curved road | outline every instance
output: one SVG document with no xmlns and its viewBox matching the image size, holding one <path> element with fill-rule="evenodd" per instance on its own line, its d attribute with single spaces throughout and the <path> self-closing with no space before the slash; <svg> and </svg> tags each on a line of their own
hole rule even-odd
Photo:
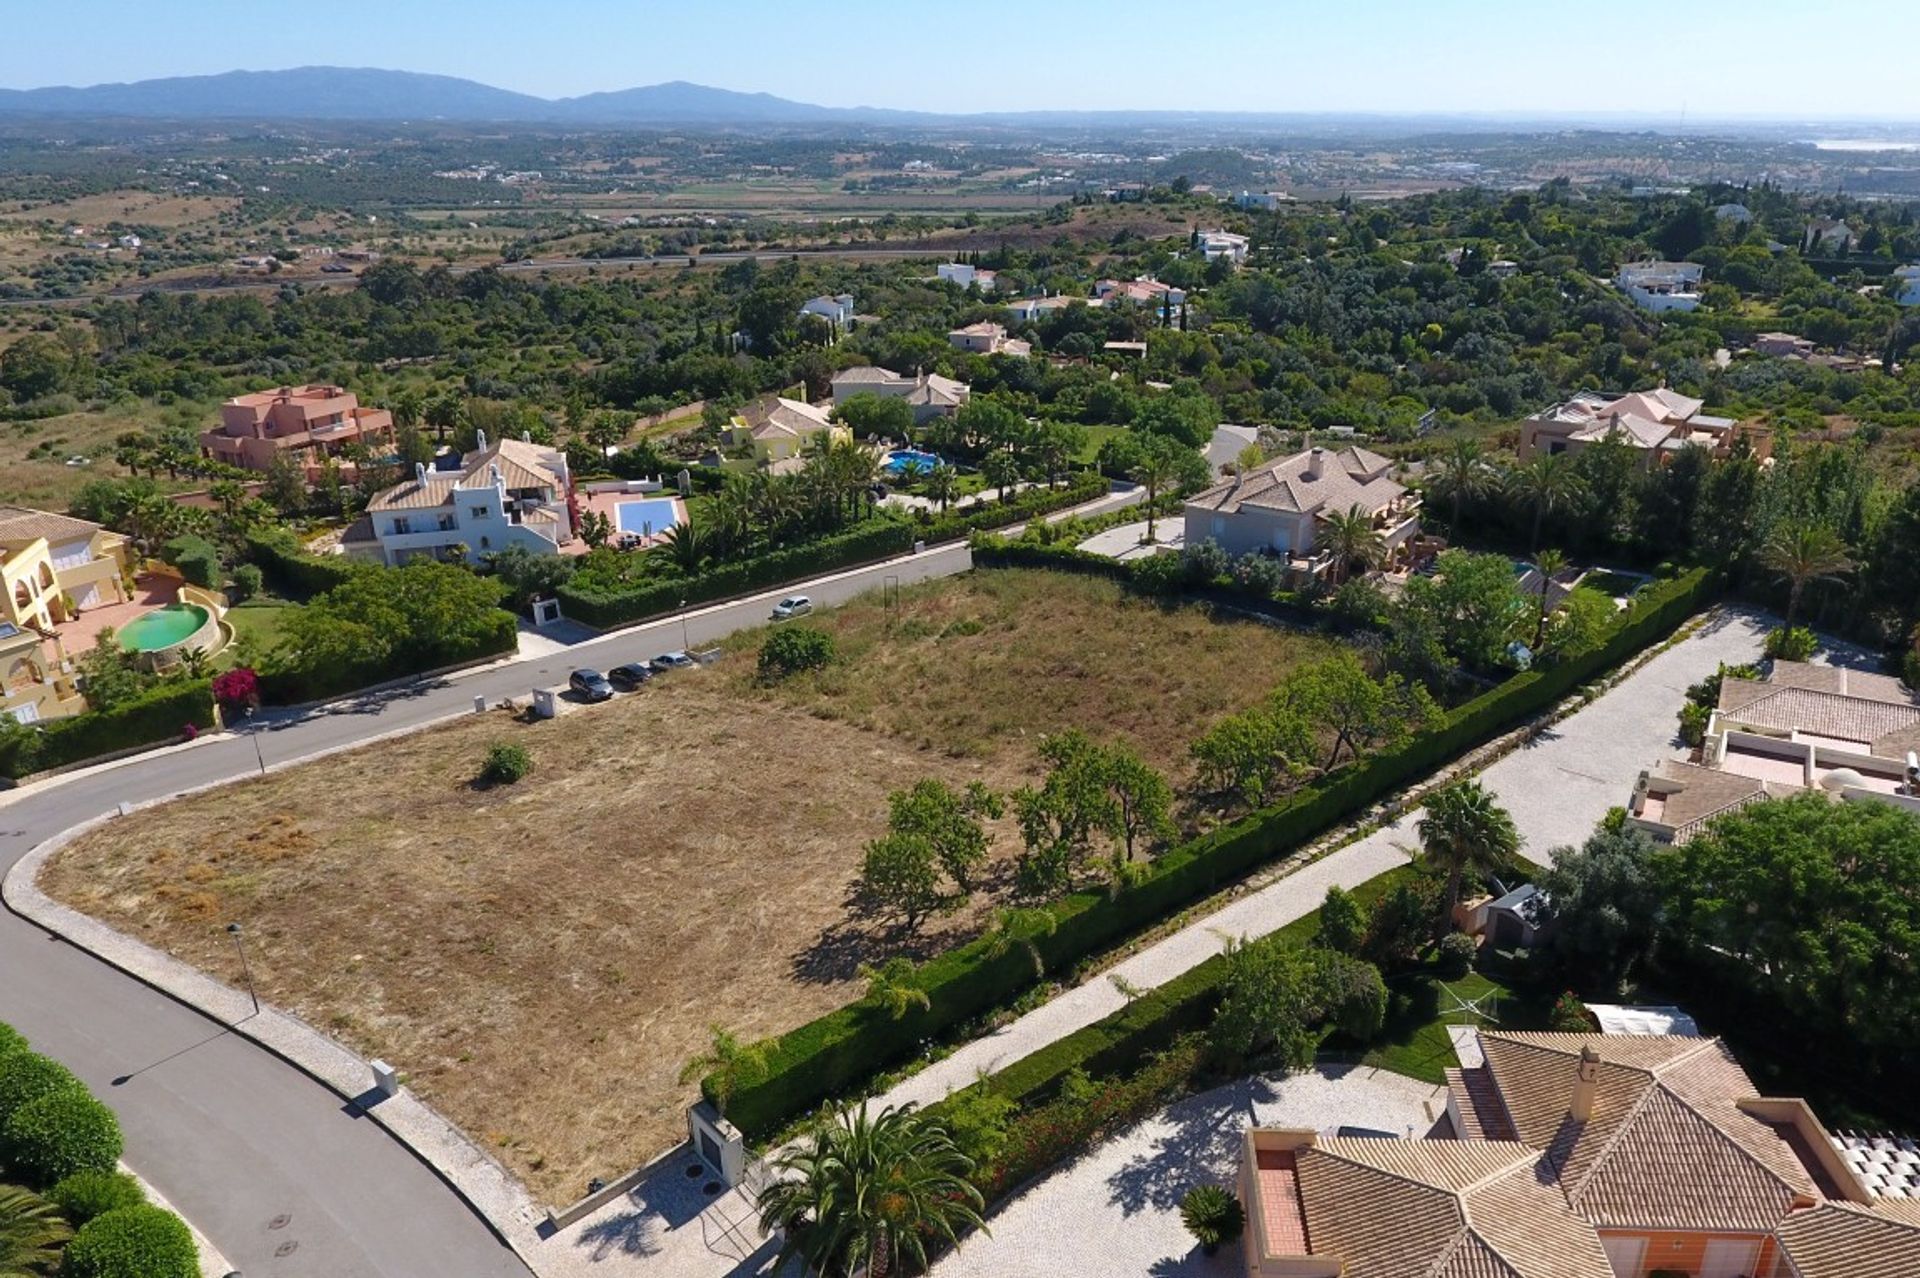
<svg viewBox="0 0 1920 1278">
<path fill-rule="evenodd" d="M 355 1117 L 337 1094 L 220 1024 L 55 938 L 10 911 L 0 915 L 0 1019 L 14 1024 L 42 1051 L 70 1065 L 119 1115 L 128 1137 L 128 1159 L 249 1278 L 526 1278 L 528 1270 L 430 1170 L 368 1119 Z M 765 620 L 770 601 L 802 589 L 820 603 L 836 603 L 893 581 L 903 584 L 965 571 L 972 563 L 965 544 L 954 544 L 599 637 L 546 657 L 531 656 L 449 678 L 300 711 L 264 712 L 255 732 L 152 755 L 0 798 L 0 875 L 36 844 L 119 805 L 160 798 L 367 738 L 469 711 L 476 695 L 490 702 L 559 682 L 577 665 L 611 666 L 681 647 L 702 644 Z M 1137 489 L 1079 508 L 1083 513 L 1137 500 Z"/>
</svg>

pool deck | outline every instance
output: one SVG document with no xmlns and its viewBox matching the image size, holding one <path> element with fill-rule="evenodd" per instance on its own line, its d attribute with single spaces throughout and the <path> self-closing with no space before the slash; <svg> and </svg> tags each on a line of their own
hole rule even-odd
<svg viewBox="0 0 1920 1278">
<path fill-rule="evenodd" d="M 87 609 L 74 619 L 55 626 L 60 647 L 69 659 L 95 648 L 98 631 L 104 627 L 122 628 L 141 615 L 176 602 L 183 583 L 179 578 L 149 573 L 138 576 L 133 601 Z M 59 658 L 51 641 L 43 644 L 48 659 L 55 662 Z"/>
<path fill-rule="evenodd" d="M 613 524 L 613 542 L 618 544 L 624 536 L 631 539 L 627 544 L 635 546 L 650 545 L 659 540 L 664 530 L 650 539 L 634 534 L 624 534 L 620 528 L 617 509 L 622 503 L 637 501 L 671 500 L 677 502 L 684 517 L 686 502 L 670 489 L 657 493 L 626 493 L 622 492 L 578 493 L 577 498 L 581 513 L 592 511 L 606 516 Z M 567 555 L 583 555 L 589 549 L 583 539 L 576 537 L 561 549 L 561 553 Z"/>
</svg>

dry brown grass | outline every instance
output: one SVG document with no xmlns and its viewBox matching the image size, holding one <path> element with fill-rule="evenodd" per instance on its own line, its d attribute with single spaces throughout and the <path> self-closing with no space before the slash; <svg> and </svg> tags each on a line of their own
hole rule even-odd
<svg viewBox="0 0 1920 1278">
<path fill-rule="evenodd" d="M 409 1083 L 555 1204 L 578 1197 L 590 1175 L 615 1176 L 676 1140 L 691 1093 L 675 1076 L 716 1022 L 752 1038 L 782 1032 L 854 997 L 853 966 L 880 955 L 880 930 L 849 916 L 845 892 L 866 841 L 882 831 L 886 792 L 930 775 L 1009 788 L 1029 777 L 1037 734 L 1076 723 L 1172 766 L 1211 717 L 1257 698 L 1291 662 L 1321 654 L 1321 641 L 1123 598 L 1107 583 L 1037 573 L 988 572 L 904 590 L 892 617 L 878 596 L 814 618 L 840 636 L 847 667 L 773 691 L 752 684 L 749 634 L 720 666 L 658 680 L 641 694 L 530 726 L 495 715 L 476 717 L 130 816 L 75 842 L 44 874 L 52 895 L 238 985 L 241 976 L 223 924 L 243 920 L 261 993 L 368 1055 L 398 1063 Z M 534 770 L 515 786 L 476 792 L 469 784 L 491 742 L 525 744 Z M 950 944 L 978 924 L 976 911 L 929 925 L 924 952 Z M 1013 855 L 1015 835 L 999 831 L 998 855 Z"/>
</svg>

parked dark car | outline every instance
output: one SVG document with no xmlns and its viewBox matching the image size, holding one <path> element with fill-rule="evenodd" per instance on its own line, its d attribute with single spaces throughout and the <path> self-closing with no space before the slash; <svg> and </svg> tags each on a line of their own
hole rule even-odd
<svg viewBox="0 0 1920 1278">
<path fill-rule="evenodd" d="M 625 691 L 634 691 L 654 677 L 652 671 L 643 663 L 628 663 L 614 667 L 607 672 L 608 681 L 617 689 Z"/>
<path fill-rule="evenodd" d="M 614 696 L 614 688 L 605 675 L 593 669 L 578 669 L 571 674 L 568 681 L 570 690 L 583 699 L 591 703 L 609 700 Z"/>
</svg>

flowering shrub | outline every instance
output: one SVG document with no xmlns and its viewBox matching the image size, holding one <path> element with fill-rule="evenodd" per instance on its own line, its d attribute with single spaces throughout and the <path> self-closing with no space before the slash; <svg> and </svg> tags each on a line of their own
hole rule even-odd
<svg viewBox="0 0 1920 1278">
<path fill-rule="evenodd" d="M 215 677 L 211 686 L 213 696 L 222 709 L 229 713 L 245 711 L 257 706 L 260 700 L 259 681 L 255 671 L 247 667 L 236 667 Z"/>
</svg>

